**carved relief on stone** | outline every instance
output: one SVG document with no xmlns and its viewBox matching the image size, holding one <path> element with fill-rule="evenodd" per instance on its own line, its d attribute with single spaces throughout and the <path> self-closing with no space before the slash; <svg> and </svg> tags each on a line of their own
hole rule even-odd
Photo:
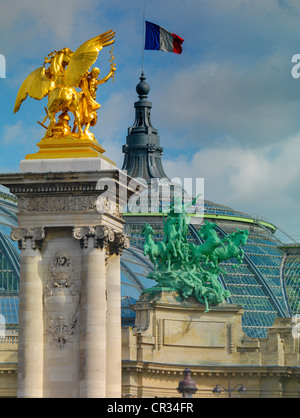
<svg viewBox="0 0 300 418">
<path fill-rule="evenodd" d="M 47 315 L 47 332 L 51 337 L 51 343 L 56 345 L 62 350 L 68 342 L 73 342 L 73 337 L 77 334 L 79 326 L 80 287 L 77 265 L 75 261 L 70 256 L 66 251 L 62 250 L 57 252 L 55 256 L 51 262 L 47 272 L 47 278 L 44 290 L 44 304 Z"/>
<path fill-rule="evenodd" d="M 119 204 L 111 200 L 107 197 L 105 198 L 100 195 L 97 199 L 96 202 L 96 207 L 98 212 L 101 213 L 107 213 L 113 215 L 117 217 L 121 217 L 121 208 Z"/>
<path fill-rule="evenodd" d="M 94 195 L 88 195 L 82 196 L 74 194 L 64 196 L 31 196 L 30 198 L 22 197 L 19 200 L 18 205 L 20 213 L 33 212 L 91 212 L 107 213 L 117 217 L 121 217 L 120 210 L 120 205 L 106 198 Z"/>
<path fill-rule="evenodd" d="M 36 227 L 38 228 L 13 228 L 11 232 L 11 237 L 13 241 L 17 241 L 18 243 L 19 249 L 25 249 L 28 243 L 29 241 L 32 249 L 36 249 L 36 247 L 40 248 L 43 241 L 45 237 L 45 233 L 44 228 L 40 227 Z"/>
<path fill-rule="evenodd" d="M 163 321 L 161 318 L 157 320 L 157 349 L 160 350 L 162 346 L 163 342 Z"/>
<path fill-rule="evenodd" d="M 21 212 L 54 212 L 77 211 L 96 211 L 96 196 L 85 196 L 70 195 L 66 196 L 33 196 L 29 198 L 21 197 L 18 203 L 20 213 Z"/>
<path fill-rule="evenodd" d="M 235 323 L 231 322 L 227 324 L 228 330 L 228 343 L 229 353 L 233 353 L 234 352 L 235 344 L 235 330 L 236 326 Z"/>
<path fill-rule="evenodd" d="M 48 323 L 48 328 L 47 330 L 50 335 L 52 335 L 53 340 L 52 342 L 56 344 L 62 350 L 68 342 L 73 342 L 73 336 L 77 333 L 78 323 L 77 325 L 78 318 L 69 317 L 67 322 L 63 314 L 59 314 L 57 315 L 53 314 L 49 314 Z"/>
</svg>

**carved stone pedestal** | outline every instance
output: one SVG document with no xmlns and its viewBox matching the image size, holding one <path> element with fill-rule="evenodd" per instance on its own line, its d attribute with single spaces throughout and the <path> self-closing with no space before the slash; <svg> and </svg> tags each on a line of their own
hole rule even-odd
<svg viewBox="0 0 300 418">
<path fill-rule="evenodd" d="M 128 193 L 127 181 L 119 181 L 119 171 L 112 167 L 100 170 L 95 169 L 97 162 L 87 159 L 85 170 L 76 170 L 76 161 L 70 159 L 62 168 L 62 160 L 45 161 L 47 170 L 43 161 L 22 163 L 23 173 L 0 175 L 0 183 L 8 187 L 19 199 L 18 227 L 12 231 L 12 238 L 18 242 L 21 250 L 18 392 L 18 397 L 121 397 L 121 335 L 120 312 L 120 252 L 129 246 L 129 240 L 123 233 L 123 223 L 120 207 L 125 204 Z M 96 186 L 105 177 L 110 193 Z"/>
<path fill-rule="evenodd" d="M 191 368 L 192 378 L 196 383 L 197 391 L 194 396 L 200 398 L 217 397 L 212 390 L 217 385 L 227 388 L 236 386 L 237 390 L 232 392 L 232 397 L 266 398 L 290 397 L 299 399 L 300 391 L 299 385 L 300 377 L 299 363 L 300 357 L 300 342 L 295 333 L 299 330 L 297 322 L 292 322 L 291 318 L 276 318 L 272 327 L 269 328 L 267 339 L 251 338 L 244 333 L 242 327 L 242 318 L 244 311 L 241 306 L 229 304 L 225 301 L 205 312 L 205 306 L 192 297 L 185 299 L 176 292 L 165 289 L 152 288 L 143 292 L 139 300 L 133 307 L 136 313 L 135 327 L 122 327 L 123 355 L 123 397 L 138 398 L 169 398 L 182 397 L 177 389 L 185 368 Z M 241 383 L 246 388 L 246 392 L 238 392 Z M 223 390 L 219 397 L 227 397 L 229 393 Z"/>
<path fill-rule="evenodd" d="M 183 379 L 182 372 L 187 367 L 191 368 L 194 372 L 192 379 L 196 381 L 199 390 L 195 396 L 201 396 L 202 386 L 205 390 L 205 397 L 213 395 L 211 391 L 220 378 L 230 374 L 240 372 L 240 367 L 249 368 L 260 361 L 259 344 L 258 339 L 252 339 L 243 334 L 241 321 L 243 312 L 242 307 L 224 302 L 212 307 L 207 313 L 205 305 L 199 303 L 193 296 L 186 299 L 174 291 L 159 289 L 153 289 L 145 290 L 133 308 L 136 313 L 135 328 L 122 328 L 123 338 L 123 393 L 128 396 L 135 397 L 153 397 L 157 394 L 161 397 L 180 397 L 177 389 L 179 381 Z"/>
</svg>

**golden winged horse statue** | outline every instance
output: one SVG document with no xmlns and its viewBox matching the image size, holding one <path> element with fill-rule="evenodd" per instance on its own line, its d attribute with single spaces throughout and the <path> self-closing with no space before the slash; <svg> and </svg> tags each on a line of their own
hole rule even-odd
<svg viewBox="0 0 300 418">
<path fill-rule="evenodd" d="M 23 101 L 29 96 L 38 100 L 48 96 L 48 102 L 46 110 L 47 115 L 42 124 L 38 122 L 47 129 L 46 136 L 50 137 L 54 135 L 62 136 L 70 133 L 71 129 L 68 125 L 69 116 L 66 114 L 69 110 L 74 116 L 74 124 L 72 135 L 76 135 L 76 127 L 78 130 L 77 136 L 81 137 L 82 133 L 92 135 L 88 130 L 90 125 L 94 126 L 97 120 L 96 110 L 101 106 L 95 101 L 97 86 L 107 81 L 110 77 L 114 77 L 114 73 L 116 68 L 113 62 L 112 50 L 111 68 L 109 74 L 101 80 L 98 77 L 100 70 L 96 67 L 89 71 L 90 67 L 94 64 L 97 59 L 99 51 L 104 47 L 114 43 L 115 32 L 110 30 L 87 41 L 80 46 L 74 53 L 68 48 L 52 52 L 46 57 L 43 66 L 35 70 L 25 79 L 20 88 L 15 102 L 14 113 L 18 111 Z M 55 114 L 61 111 L 62 113 L 59 117 L 60 123 L 56 123 Z M 42 125 L 48 117 L 50 122 L 48 127 Z M 76 88 L 80 88 L 83 91 L 77 92 Z M 83 125 L 87 125 L 83 133 Z M 60 129 L 54 129 L 60 124 Z M 45 67 L 49 64 L 48 68 Z"/>
</svg>

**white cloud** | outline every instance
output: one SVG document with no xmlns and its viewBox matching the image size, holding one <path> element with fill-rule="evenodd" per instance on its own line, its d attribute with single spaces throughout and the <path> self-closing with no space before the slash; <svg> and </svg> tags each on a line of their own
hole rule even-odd
<svg viewBox="0 0 300 418">
<path fill-rule="evenodd" d="M 221 148 L 208 148 L 197 152 L 191 159 L 179 157 L 174 160 L 164 159 L 164 166 L 168 176 L 175 177 L 180 172 L 183 177 L 205 177 L 205 198 L 220 204 L 229 205 L 235 209 L 258 215 L 263 218 L 267 218 L 274 222 L 279 220 L 286 225 L 289 230 L 300 237 L 299 214 L 295 208 L 299 208 L 300 204 L 299 182 L 300 174 L 299 156 L 300 152 L 300 134 L 286 140 L 279 146 L 264 146 L 259 152 L 232 143 L 226 144 Z"/>
<path fill-rule="evenodd" d="M 263 144 L 279 142 L 284 136 L 295 134 L 299 128 L 299 123 L 296 117 L 299 111 L 299 105 L 294 81 L 291 76 L 290 57 L 287 57 L 283 50 L 278 50 L 274 54 L 264 57 L 246 68 L 240 67 L 231 62 L 211 61 L 199 63 L 170 75 L 168 71 L 162 72 L 155 82 L 152 93 L 154 105 L 153 113 L 159 127 L 165 131 L 171 130 L 184 131 L 186 138 L 195 145 L 202 146 L 209 141 L 216 140 L 220 141 L 227 136 L 234 138 L 242 143 L 258 147 Z M 186 144 L 182 143 L 183 149 Z"/>
</svg>

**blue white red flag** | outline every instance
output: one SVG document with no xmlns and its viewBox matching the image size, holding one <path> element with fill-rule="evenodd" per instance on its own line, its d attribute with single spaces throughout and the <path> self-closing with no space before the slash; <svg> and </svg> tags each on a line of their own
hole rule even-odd
<svg viewBox="0 0 300 418">
<path fill-rule="evenodd" d="M 182 38 L 175 34 L 170 32 L 163 28 L 153 23 L 146 21 L 145 46 L 145 50 L 159 50 L 167 52 L 173 52 L 178 54 L 182 54 L 182 46 L 181 46 L 184 41 Z"/>
</svg>

